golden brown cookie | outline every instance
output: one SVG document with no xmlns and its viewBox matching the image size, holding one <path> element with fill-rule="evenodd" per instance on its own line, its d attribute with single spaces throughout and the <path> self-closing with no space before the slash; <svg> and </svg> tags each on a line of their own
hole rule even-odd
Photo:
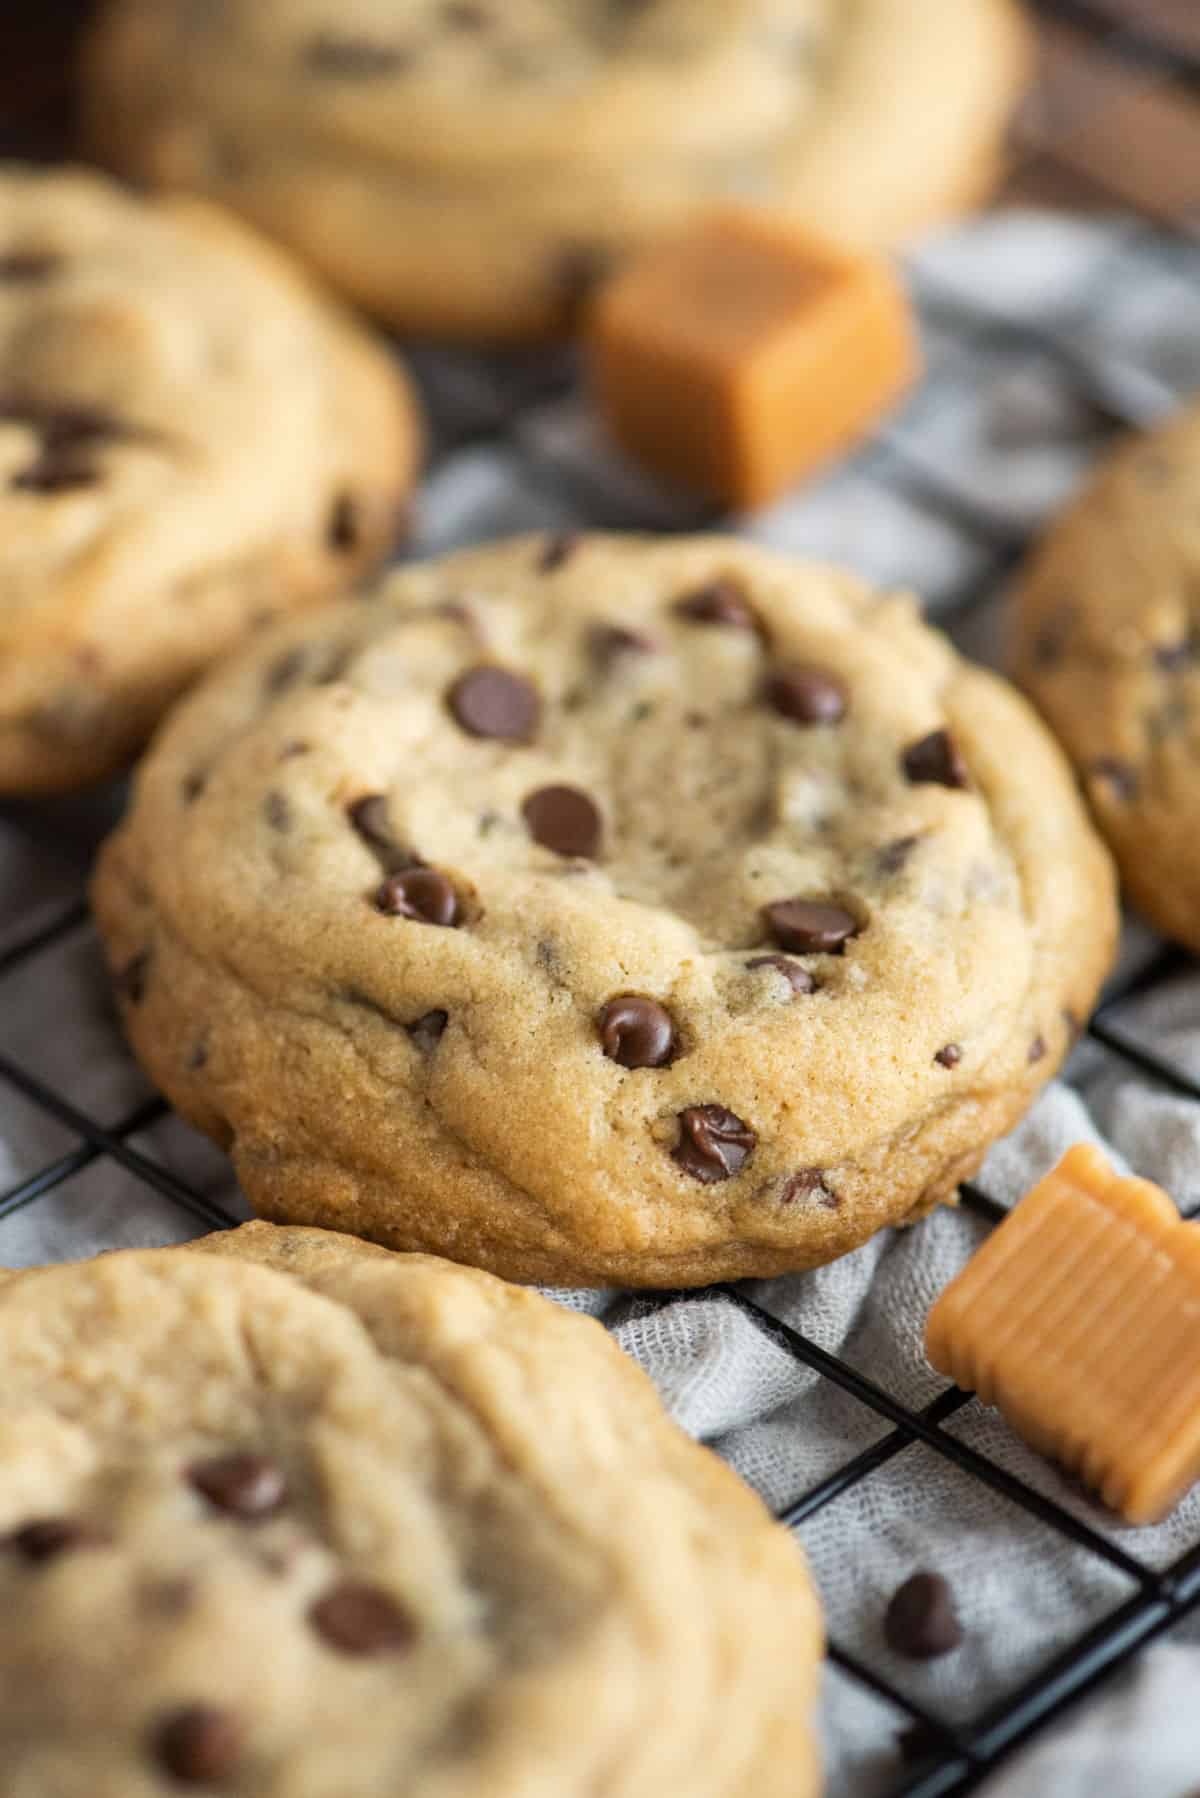
<svg viewBox="0 0 1200 1798">
<path fill-rule="evenodd" d="M 733 1474 L 669 1423 L 646 1379 L 593 1322 L 478 1273 L 421 1257 L 394 1257 L 341 1236 L 255 1224 L 184 1250 L 131 1251 L 19 1276 L 0 1287 L 0 1598 L 0 1724 L 10 1798 L 150 1798 L 192 1787 L 238 1798 L 535 1798 L 643 1798 L 649 1790 L 707 1798 L 814 1798 L 818 1783 L 810 1710 L 821 1649 L 818 1605 L 798 1548 Z"/>
<path fill-rule="evenodd" d="M 1160 930 L 1200 952 L 1200 779 L 1200 408 L 1191 407 L 1160 429 L 1119 446 L 1075 502 L 1052 525 L 1025 575 L 1016 602 L 1015 669 L 1074 762 L 1098 823 L 1116 854 L 1123 883 L 1133 901 Z"/>
<path fill-rule="evenodd" d="M 1056 745 L 1006 683 L 961 661 L 907 599 L 734 540 L 595 537 L 517 540 L 394 573 L 368 598 L 282 630 L 212 678 L 173 718 L 141 770 L 131 815 L 103 851 L 93 895 L 133 1047 L 182 1113 L 229 1147 L 249 1199 L 265 1216 L 330 1225 L 547 1283 L 691 1283 L 812 1266 L 949 1197 L 1057 1067 L 1108 966 L 1115 933 L 1112 873 Z"/>
<path fill-rule="evenodd" d="M 414 471 L 419 431 L 406 379 L 393 358 L 316 292 L 281 254 L 203 201 L 144 201 L 93 174 L 0 167 L 0 795 L 76 787 L 115 771 L 137 750 L 174 696 L 220 653 L 269 620 L 326 598 L 382 559 L 395 536 Z"/>
</svg>

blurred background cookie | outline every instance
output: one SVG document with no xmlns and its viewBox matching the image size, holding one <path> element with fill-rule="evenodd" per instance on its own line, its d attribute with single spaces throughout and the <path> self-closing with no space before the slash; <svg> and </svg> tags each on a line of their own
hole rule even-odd
<svg viewBox="0 0 1200 1798">
<path fill-rule="evenodd" d="M 395 360 L 318 293 L 281 253 L 203 200 L 138 200 L 98 174 L 41 171 L 0 164 L 0 745 L 0 793 L 20 794 L 79 786 L 115 771 L 136 751 L 168 704 L 199 671 L 253 628 L 333 593 L 382 558 L 394 540 L 415 471 L 419 432 L 408 384 Z"/>
<path fill-rule="evenodd" d="M 91 144 L 117 167 L 157 186 L 211 192 L 293 245 L 357 300 L 404 330 L 505 340 L 564 328 L 593 281 L 629 248 L 656 238 L 714 199 L 743 199 L 777 208 L 856 243 L 890 243 L 976 200 L 986 188 L 1029 62 L 1026 30 L 1012 0 L 667 0 L 633 7 L 615 0 L 350 0 L 233 0 L 202 7 L 185 0 L 109 0 L 90 40 L 84 83 Z"/>
</svg>

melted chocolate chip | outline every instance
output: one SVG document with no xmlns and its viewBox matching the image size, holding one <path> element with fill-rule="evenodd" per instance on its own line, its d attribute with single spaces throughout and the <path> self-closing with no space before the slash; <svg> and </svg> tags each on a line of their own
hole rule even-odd
<svg viewBox="0 0 1200 1798">
<path fill-rule="evenodd" d="M 771 671 L 764 684 L 764 694 L 771 707 L 782 716 L 796 723 L 809 726 L 836 724 L 843 718 L 847 710 L 848 698 L 844 682 L 827 670 L 798 664 Z"/>
<path fill-rule="evenodd" d="M 950 732 L 944 729 L 932 732 L 910 745 L 904 750 L 901 760 L 905 775 L 911 784 L 937 784 L 953 789 L 966 789 L 970 783 L 966 765 Z"/>
<path fill-rule="evenodd" d="M 419 859 L 397 842 L 391 827 L 386 796 L 382 794 L 367 795 L 352 803 L 347 809 L 347 814 L 355 831 L 371 850 L 385 872 L 392 874 L 419 865 Z"/>
<path fill-rule="evenodd" d="M 448 1012 L 442 1009 L 434 1009 L 424 1014 L 406 1027 L 408 1033 L 416 1048 L 423 1054 L 431 1054 L 440 1041 L 448 1023 Z"/>
<path fill-rule="evenodd" d="M 51 494 L 89 487 L 98 483 L 100 477 L 98 469 L 75 452 L 44 449 L 35 461 L 11 477 L 10 486 L 15 490 Z"/>
<path fill-rule="evenodd" d="M 12 488 L 45 493 L 52 493 L 95 484 L 101 476 L 90 454 L 100 446 L 140 434 L 115 416 L 99 408 L 83 406 L 54 406 L 13 398 L 0 398 L 0 421 L 24 423 L 38 434 L 40 451 L 33 462 L 10 478 Z"/>
<path fill-rule="evenodd" d="M 278 1511 L 287 1502 L 288 1490 L 285 1473 L 274 1461 L 252 1453 L 235 1453 L 194 1464 L 187 1469 L 187 1480 L 214 1508 L 244 1520 L 256 1520 L 267 1517 Z"/>
<path fill-rule="evenodd" d="M 529 742 L 536 733 L 540 716 L 540 698 L 534 685 L 524 677 L 494 665 L 482 665 L 464 673 L 452 685 L 447 696 L 449 708 L 461 728 L 472 736 L 515 742 Z"/>
<path fill-rule="evenodd" d="M 69 1517 L 31 1519 L 6 1537 L 6 1543 L 26 1561 L 35 1565 L 43 1565 L 65 1553 L 108 1546 L 112 1539 L 108 1533 L 85 1521 Z"/>
<path fill-rule="evenodd" d="M 1156 666 L 1164 672 L 1172 673 L 1179 672 L 1193 665 L 1197 659 L 1197 643 L 1189 637 L 1179 642 L 1156 645 L 1153 650 L 1153 659 Z"/>
<path fill-rule="evenodd" d="M 296 684 L 304 674 L 307 662 L 306 651 L 295 647 L 275 659 L 267 669 L 263 679 L 263 687 L 268 694 L 276 695 L 287 690 Z"/>
<path fill-rule="evenodd" d="M 336 499 L 330 512 L 327 527 L 327 537 L 330 547 L 339 554 L 347 554 L 357 549 L 361 541 L 361 522 L 357 502 L 352 494 L 343 491 Z"/>
<path fill-rule="evenodd" d="M 133 1005 L 140 1004 L 145 995 L 150 959 L 149 951 L 142 951 L 134 956 L 113 977 L 114 989 L 118 996 Z"/>
<path fill-rule="evenodd" d="M 604 1055 L 628 1069 L 662 1067 L 672 1060 L 676 1044 L 676 1033 L 671 1015 L 661 1004 L 650 998 L 626 994 L 610 1000 L 600 1011 L 597 1024 Z"/>
<path fill-rule="evenodd" d="M 460 906 L 456 892 L 447 877 L 434 869 L 417 867 L 393 874 L 378 889 L 373 903 L 380 912 L 442 927 L 455 927 L 460 921 Z"/>
<path fill-rule="evenodd" d="M 62 258 L 51 252 L 30 250 L 0 254 L 0 283 L 28 283 L 39 282 L 48 278 L 62 266 Z"/>
<path fill-rule="evenodd" d="M 581 542 L 581 533 L 574 531 L 567 531 L 549 536 L 544 542 L 537 563 L 537 571 L 542 574 L 552 573 L 563 567 L 574 554 Z"/>
<path fill-rule="evenodd" d="M 676 614 L 690 622 L 756 632 L 761 628 L 759 619 L 740 584 L 731 577 L 720 577 L 675 602 Z"/>
<path fill-rule="evenodd" d="M 680 1136 L 671 1157 L 690 1175 L 705 1184 L 722 1181 L 738 1174 L 752 1153 L 757 1141 L 756 1133 L 740 1118 L 719 1104 L 686 1107 L 679 1115 Z"/>
<path fill-rule="evenodd" d="M 797 1170 L 787 1177 L 780 1191 L 779 1197 L 782 1204 L 791 1204 L 803 1199 L 816 1197 L 823 1208 L 830 1210 L 839 1209 L 840 1198 L 827 1183 L 824 1169 L 817 1167 L 808 1167 Z"/>
<path fill-rule="evenodd" d="M 559 855 L 594 859 L 598 853 L 602 834 L 602 821 L 599 811 L 588 795 L 580 790 L 566 785 L 552 785 L 534 791 L 523 801 L 522 812 L 530 832 L 536 842 Z"/>
<path fill-rule="evenodd" d="M 897 873 L 905 866 L 921 840 L 919 836 L 914 834 L 895 839 L 879 850 L 877 857 L 877 865 L 881 874 L 890 875 Z"/>
<path fill-rule="evenodd" d="M 623 656 L 653 653 L 657 646 L 649 637 L 622 626 L 612 625 L 596 625 L 590 632 L 588 641 L 589 651 L 593 659 L 602 669 L 608 669 Z"/>
<path fill-rule="evenodd" d="M 791 898 L 774 902 L 763 907 L 762 915 L 773 938 L 780 948 L 796 953 L 817 953 L 842 954 L 846 942 L 859 934 L 861 926 L 851 913 L 836 904 Z"/>
<path fill-rule="evenodd" d="M 308 1615 L 313 1627 L 334 1648 L 354 1656 L 378 1656 L 402 1652 L 411 1646 L 415 1632 L 411 1620 L 393 1599 L 381 1587 L 346 1578 L 311 1605 Z"/>
<path fill-rule="evenodd" d="M 795 995 L 807 995 L 817 990 L 817 983 L 813 976 L 799 963 L 781 955 L 764 955 L 751 959 L 746 965 L 749 970 L 769 968 L 787 978 Z"/>
<path fill-rule="evenodd" d="M 957 1649 L 963 1641 L 963 1630 L 957 1615 L 952 1591 L 947 1581 L 936 1573 L 918 1572 L 905 1581 L 894 1594 L 886 1610 L 883 1627 L 885 1639 L 893 1651 L 908 1658 L 923 1660 L 937 1658 Z"/>
<path fill-rule="evenodd" d="M 1108 787 L 1116 798 L 1127 803 L 1135 799 L 1138 792 L 1138 778 L 1136 770 L 1131 764 L 1117 757 L 1101 757 L 1091 763 L 1087 772 L 1090 779 L 1101 782 Z"/>
<path fill-rule="evenodd" d="M 302 50 L 303 65 L 312 74 L 334 79 L 357 80 L 377 79 L 398 73 L 410 65 L 413 59 L 412 51 L 404 47 L 332 32 L 321 32 L 307 41 Z"/>
<path fill-rule="evenodd" d="M 185 1785 L 203 1785 L 223 1780 L 233 1772 L 241 1756 L 244 1740 L 242 1725 L 230 1710 L 207 1704 L 193 1704 L 178 1709 L 162 1719 L 154 1732 L 153 1750 L 156 1761 L 173 1781 Z"/>
<path fill-rule="evenodd" d="M 962 1049 L 957 1043 L 951 1042 L 944 1045 L 935 1055 L 934 1059 L 937 1064 L 949 1070 L 958 1066 L 962 1059 Z"/>
<path fill-rule="evenodd" d="M 277 790 L 270 790 L 263 800 L 263 815 L 270 828 L 281 833 L 287 832 L 291 824 L 291 808 L 285 795 Z"/>
</svg>

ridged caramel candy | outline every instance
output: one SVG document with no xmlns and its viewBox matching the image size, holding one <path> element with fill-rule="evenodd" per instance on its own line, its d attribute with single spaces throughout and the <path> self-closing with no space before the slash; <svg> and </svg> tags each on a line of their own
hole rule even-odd
<svg viewBox="0 0 1200 1798">
<path fill-rule="evenodd" d="M 1118 1176 L 1096 1148 L 1078 1144 L 1019 1204 L 936 1301 L 926 1324 L 926 1351 L 933 1366 L 999 1409 L 1022 1438 L 1075 1473 L 1110 1507 L 1135 1524 L 1162 1518 L 1200 1475 L 1200 1225 L 1184 1223 L 1167 1195 L 1149 1181 Z"/>
</svg>

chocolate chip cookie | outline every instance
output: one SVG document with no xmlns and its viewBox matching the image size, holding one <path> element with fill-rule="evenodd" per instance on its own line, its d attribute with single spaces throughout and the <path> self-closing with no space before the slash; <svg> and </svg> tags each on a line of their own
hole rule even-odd
<svg viewBox="0 0 1200 1798">
<path fill-rule="evenodd" d="M 585 537 L 517 540 L 396 572 L 369 598 L 279 630 L 216 675 L 174 716 L 141 769 L 131 814 L 103 851 L 93 894 L 129 1036 L 149 1072 L 185 1115 L 229 1148 L 249 1199 L 267 1217 L 333 1224 L 395 1246 L 432 1248 L 519 1279 L 561 1283 L 695 1283 L 817 1265 L 949 1197 L 1057 1066 L 1107 967 L 1116 927 L 1112 872 L 1058 749 L 1024 702 L 1000 679 L 964 664 L 905 599 L 732 540 Z"/>
<path fill-rule="evenodd" d="M 1016 671 L 1073 759 L 1097 822 L 1116 855 L 1124 885 L 1136 906 L 1160 929 L 1200 953 L 1200 665 L 1200 545 L 1195 522 L 1200 515 L 1200 408 L 1189 408 L 1166 426 L 1119 446 L 1080 496 L 1054 524 L 1033 558 L 1016 600 Z"/>
<path fill-rule="evenodd" d="M 202 201 L 146 202 L 91 174 L 40 172 L 0 165 L 0 795 L 76 787 L 116 770 L 133 754 L 180 688 L 250 629 L 331 594 L 381 558 L 393 539 L 414 467 L 417 430 L 407 383 L 392 358 L 313 290 L 279 253 Z"/>
<path fill-rule="evenodd" d="M 799 1549 L 733 1474 L 669 1423 L 646 1379 L 593 1322 L 476 1272 L 421 1257 L 398 1257 L 332 1234 L 254 1224 L 186 1249 L 126 1252 L 15 1277 L 0 1287 L 0 1442 L 0 1719 L 7 1791 L 15 1798 L 143 1798 L 192 1787 L 240 1798 L 396 1798 L 644 1797 L 650 1790 L 712 1798 L 813 1798 L 818 1782 L 809 1716 L 820 1653 L 819 1610 Z"/>
<path fill-rule="evenodd" d="M 1013 0 L 642 0 L 403 0 L 222 0 L 109 0 L 85 58 L 91 141 L 118 167 L 160 185 L 214 193 L 304 253 L 348 293 L 402 328 L 502 339 L 564 328 L 597 277 L 622 253 L 673 228 L 711 200 L 756 200 L 863 244 L 890 241 L 972 200 L 985 186 L 1027 65 L 1027 36 Z"/>
</svg>

